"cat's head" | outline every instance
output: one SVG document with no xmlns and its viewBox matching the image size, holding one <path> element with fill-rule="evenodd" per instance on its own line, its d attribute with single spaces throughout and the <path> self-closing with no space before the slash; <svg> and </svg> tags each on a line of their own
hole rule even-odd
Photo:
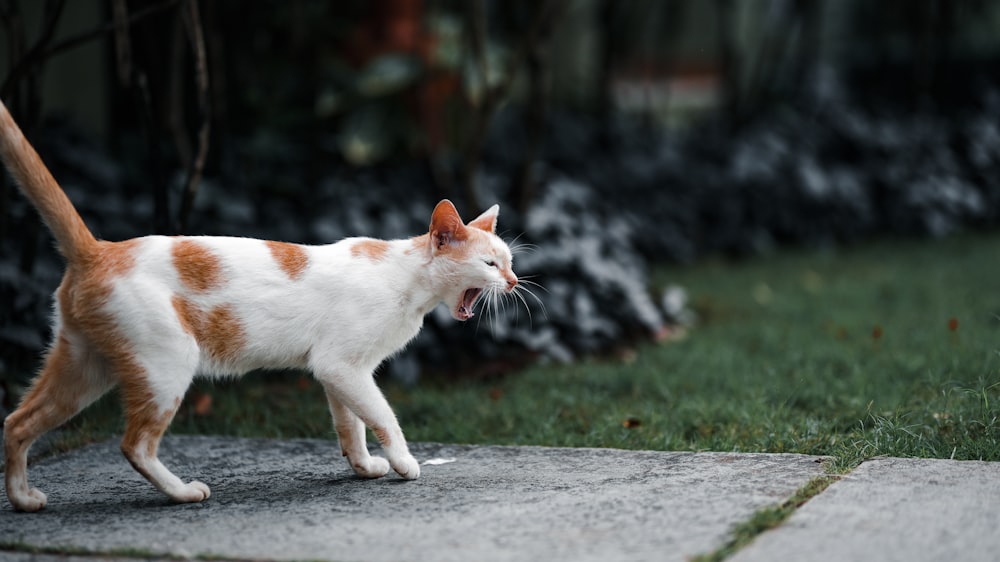
<svg viewBox="0 0 1000 562">
<path fill-rule="evenodd" d="M 512 268 L 512 254 L 506 243 L 495 234 L 499 208 L 496 204 L 467 224 L 463 222 L 453 204 L 447 200 L 442 200 L 435 208 L 432 214 L 429 235 L 431 263 L 440 291 L 454 318 L 463 321 L 474 316 L 473 309 L 478 299 L 483 295 L 493 303 L 497 296 L 514 291 L 519 281 Z"/>
</svg>

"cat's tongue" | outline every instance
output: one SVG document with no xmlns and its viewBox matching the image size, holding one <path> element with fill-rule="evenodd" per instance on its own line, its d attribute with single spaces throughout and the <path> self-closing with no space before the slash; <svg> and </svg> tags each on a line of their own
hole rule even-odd
<svg viewBox="0 0 1000 562">
<path fill-rule="evenodd" d="M 464 291 L 461 302 L 460 302 L 455 315 L 456 319 L 464 321 L 474 317 L 473 306 L 482 289 L 475 288 Z"/>
</svg>

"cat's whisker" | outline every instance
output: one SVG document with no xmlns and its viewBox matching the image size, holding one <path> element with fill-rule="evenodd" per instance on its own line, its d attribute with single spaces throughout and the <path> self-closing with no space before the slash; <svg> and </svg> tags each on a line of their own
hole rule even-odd
<svg viewBox="0 0 1000 562">
<path fill-rule="evenodd" d="M 534 252 L 538 250 L 538 246 L 534 244 L 530 243 L 518 243 L 518 240 L 522 237 L 524 233 L 520 234 L 508 243 L 508 246 L 513 254 L 519 254 L 522 250 L 526 252 Z"/>
<path fill-rule="evenodd" d="M 483 293 L 480 298 L 481 305 L 480 310 L 481 318 L 486 317 L 487 326 L 491 324 L 492 312 L 490 302 L 491 296 L 491 292 L 489 287 L 483 289 Z"/>
<path fill-rule="evenodd" d="M 479 318 L 477 322 L 477 330 L 485 316 L 488 325 L 492 325 L 492 329 L 495 335 L 497 326 L 497 317 L 495 301 L 495 290 L 492 286 L 488 286 L 483 289 L 482 293 L 476 304 L 479 314 Z"/>
<path fill-rule="evenodd" d="M 517 291 L 521 291 L 526 293 L 533 297 L 538 304 L 544 309 L 544 303 L 535 293 L 528 285 L 534 287 L 543 291 L 548 292 L 548 290 L 543 286 L 539 284 L 529 281 L 525 281 L 524 284 L 519 284 L 516 288 Z"/>
<path fill-rule="evenodd" d="M 521 292 L 527 293 L 529 295 L 537 302 L 543 314 L 543 317 L 548 318 L 546 309 L 543 301 L 532 290 L 525 286 L 519 284 L 516 288 L 515 291 L 524 303 L 526 309 L 530 311 L 530 307 Z M 535 284 L 539 289 L 546 290 L 542 286 Z"/>
<path fill-rule="evenodd" d="M 533 278 L 538 277 L 535 275 L 531 275 L 527 276 L 519 277 L 519 283 L 523 283 L 531 286 L 536 287 L 546 292 L 549 292 L 544 286 L 532 280 Z"/>
<path fill-rule="evenodd" d="M 511 251 L 514 256 L 524 253 L 532 253 L 538 251 L 538 246 L 534 244 L 529 244 L 525 243 L 511 247 Z"/>
<path fill-rule="evenodd" d="M 533 315 L 531 311 L 531 308 L 521 292 L 527 290 L 522 287 L 522 288 L 514 293 L 516 298 L 520 300 L 526 311 L 529 317 L 529 323 L 533 323 Z M 544 314 L 544 306 L 542 306 L 543 312 Z"/>
<path fill-rule="evenodd" d="M 520 318 L 519 313 L 519 308 L 517 305 L 517 287 L 509 291 L 505 291 L 502 295 L 505 309 L 505 311 L 512 307 L 515 322 L 519 322 Z"/>
<path fill-rule="evenodd" d="M 500 310 L 500 305 L 503 300 L 503 293 L 497 289 L 494 293 L 493 301 L 496 314 L 495 317 L 497 322 L 499 322 L 501 317 Z M 506 307 L 503 307 L 503 316 L 506 316 Z"/>
<path fill-rule="evenodd" d="M 498 297 L 499 293 L 495 287 L 491 287 L 488 294 L 489 300 L 489 305 L 493 322 L 493 329 L 495 335 L 497 333 L 500 316 L 500 311 L 498 305 Z"/>
<path fill-rule="evenodd" d="M 482 309 L 481 309 L 479 313 L 475 316 L 477 317 L 476 324 L 476 333 L 478 336 L 480 326 L 481 326 L 482 319 L 484 315 Z M 475 307 L 473 309 L 475 312 Z"/>
<path fill-rule="evenodd" d="M 500 293 L 498 301 L 499 300 L 502 304 L 505 317 L 509 315 L 508 310 L 508 304 L 510 301 L 510 293 Z M 517 313 L 517 309 L 515 306 L 514 310 L 515 322 L 516 323 L 518 319 Z"/>
</svg>

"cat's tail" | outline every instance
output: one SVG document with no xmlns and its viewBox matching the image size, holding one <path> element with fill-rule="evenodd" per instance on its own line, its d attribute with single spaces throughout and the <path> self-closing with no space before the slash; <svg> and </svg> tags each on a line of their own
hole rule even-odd
<svg viewBox="0 0 1000 562">
<path fill-rule="evenodd" d="M 98 243 L 72 204 L 15 122 L 4 104 L 0 100 L 0 155 L 9 172 L 25 195 L 37 210 L 57 241 L 60 252 L 71 262 L 85 259 L 96 252 Z"/>
</svg>

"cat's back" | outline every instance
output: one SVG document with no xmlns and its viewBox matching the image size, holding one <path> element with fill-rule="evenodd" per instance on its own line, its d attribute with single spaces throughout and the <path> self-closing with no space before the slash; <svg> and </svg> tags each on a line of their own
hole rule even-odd
<svg viewBox="0 0 1000 562">
<path fill-rule="evenodd" d="M 194 336 L 201 353 L 201 373 L 237 374 L 261 367 L 302 367 L 310 342 L 289 324 L 307 324 L 324 303 L 316 302 L 314 284 L 306 281 L 314 247 L 246 238 L 202 236 L 148 236 L 120 242 L 102 242 L 100 252 L 91 262 L 67 272 L 69 289 L 60 291 L 60 308 L 71 327 L 78 327 L 92 338 L 100 336 L 91 327 L 94 318 L 106 318 L 139 349 L 153 349 Z M 83 303 L 80 294 L 97 296 Z"/>
<path fill-rule="evenodd" d="M 136 281 L 163 285 L 182 293 L 209 293 L 223 289 L 234 290 L 233 284 L 245 285 L 292 282 L 303 278 L 310 265 L 310 246 L 248 238 L 212 236 L 163 236 L 153 235 L 110 244 L 104 255 L 106 260 L 120 260 L 125 265 Z"/>
<path fill-rule="evenodd" d="M 326 292 L 339 286 L 367 285 L 382 272 L 380 267 L 392 262 L 389 242 L 364 238 L 348 238 L 332 244 L 318 246 L 240 237 L 210 236 L 173 236 L 151 235 L 118 242 L 100 242 L 100 251 L 88 263 L 72 265 L 67 275 L 75 279 L 83 278 L 123 289 L 152 290 L 159 289 L 191 296 L 204 296 L 222 292 L 250 297 L 259 293 L 282 288 L 307 291 L 316 284 Z"/>
</svg>

